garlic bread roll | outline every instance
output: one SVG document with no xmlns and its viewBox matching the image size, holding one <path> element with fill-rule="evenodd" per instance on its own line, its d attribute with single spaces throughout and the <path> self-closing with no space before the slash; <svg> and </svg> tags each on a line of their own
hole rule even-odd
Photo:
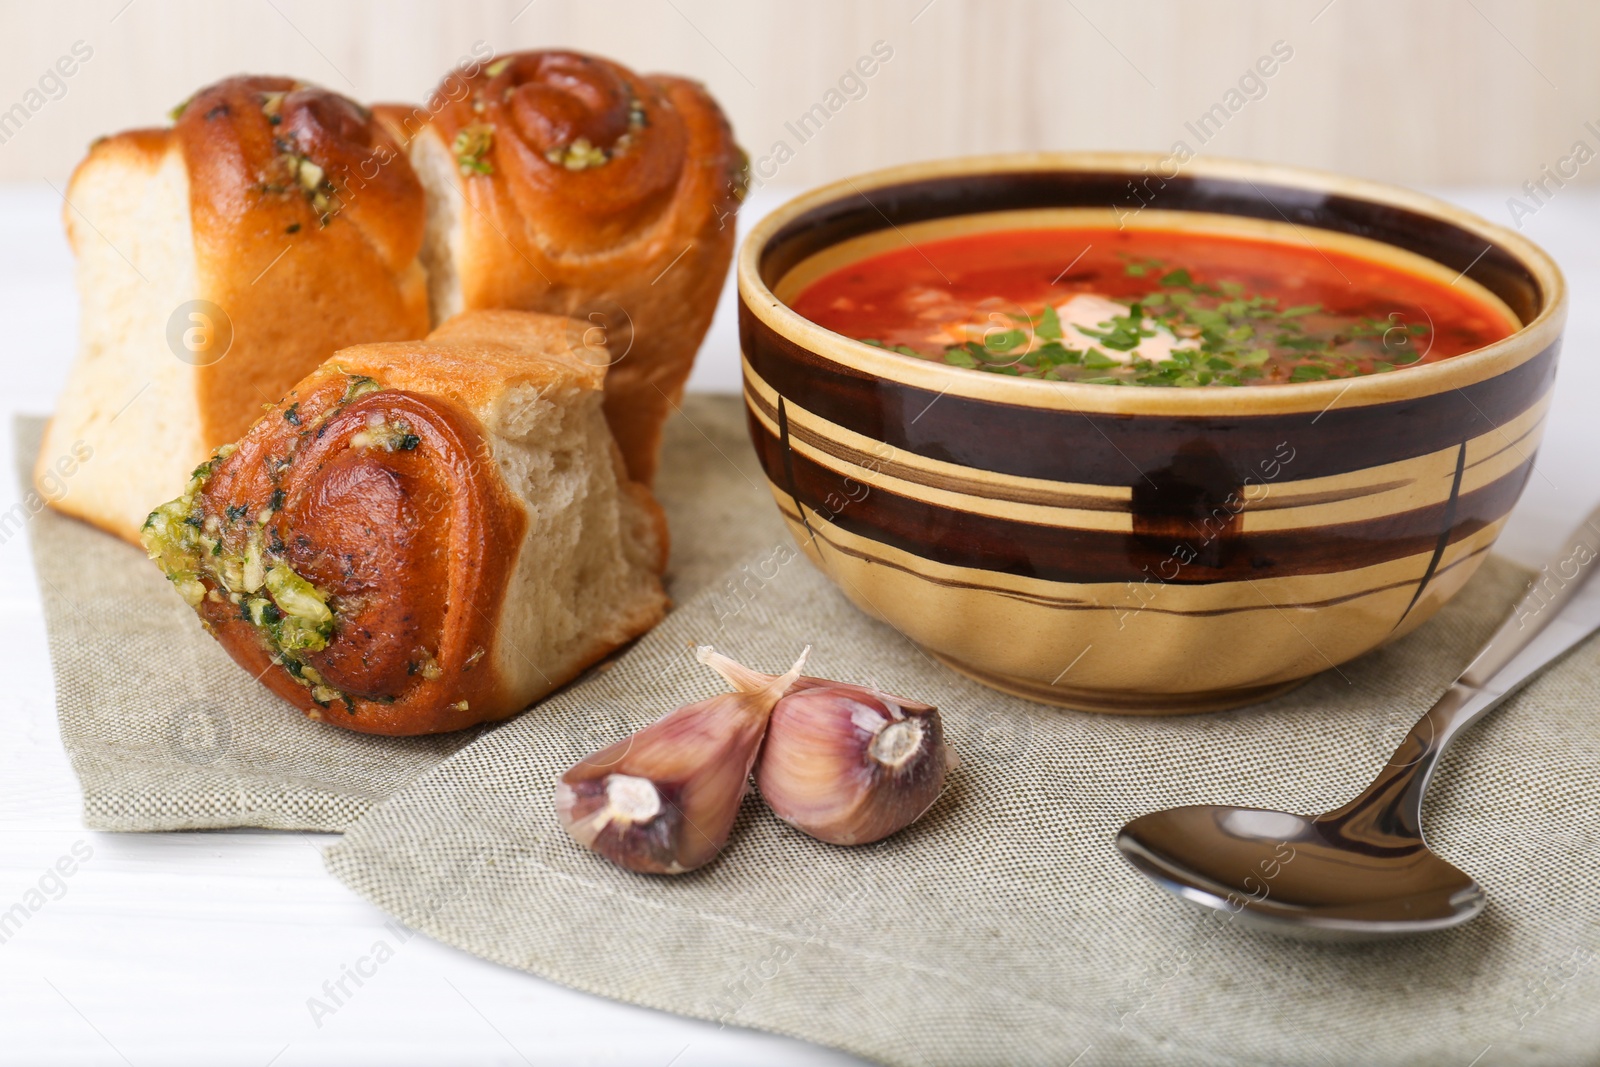
<svg viewBox="0 0 1600 1067">
<path fill-rule="evenodd" d="M 426 279 L 419 260 L 426 211 L 422 187 L 401 149 L 365 109 L 342 96 L 286 78 L 247 76 L 227 79 L 194 94 L 170 128 L 127 131 L 98 141 L 71 177 L 62 214 L 75 256 L 81 308 L 80 351 L 41 449 L 36 481 L 80 440 L 94 453 L 74 474 L 65 494 L 40 491 L 59 509 L 135 542 L 144 516 L 216 447 L 241 436 L 262 410 L 339 348 L 358 342 L 421 338 L 428 330 Z"/>
<path fill-rule="evenodd" d="M 515 53 L 449 74 L 426 106 L 380 105 L 374 112 L 405 145 L 429 196 L 427 234 L 423 252 L 435 321 L 472 308 L 518 308 L 572 316 L 580 322 L 575 341 L 606 345 L 615 361 L 607 373 L 606 412 L 633 478 L 649 485 L 656 471 L 663 424 L 677 404 L 714 311 L 733 251 L 735 212 L 745 190 L 745 160 L 716 101 L 696 82 L 665 76 L 642 76 L 602 58 L 562 51 Z"/>
<path fill-rule="evenodd" d="M 462 314 L 420 342 L 363 345 L 341 350 L 294 388 L 235 445 L 225 446 L 196 471 L 183 495 L 151 513 L 143 531 L 146 547 L 207 627 L 244 669 L 314 719 L 368 734 L 411 735 L 453 730 L 515 714 L 660 620 L 668 604 L 659 578 L 667 553 L 665 518 L 649 491 L 629 480 L 601 410 L 604 370 L 571 351 L 567 319 L 503 310 Z"/>
</svg>

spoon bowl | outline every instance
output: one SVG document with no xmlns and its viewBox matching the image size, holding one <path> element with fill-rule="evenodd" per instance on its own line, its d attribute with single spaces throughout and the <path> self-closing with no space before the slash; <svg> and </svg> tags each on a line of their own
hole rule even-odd
<svg viewBox="0 0 1600 1067">
<path fill-rule="evenodd" d="M 1452 926 L 1473 917 L 1485 906 L 1485 892 L 1471 877 L 1437 856 L 1419 839 L 1385 842 L 1351 839 L 1342 822 L 1259 809 L 1218 806 L 1188 806 L 1152 813 L 1127 823 L 1115 841 L 1133 866 L 1180 897 L 1203 906 L 1232 912 L 1241 923 L 1265 930 L 1332 939 L 1370 939 L 1401 936 Z"/>
</svg>

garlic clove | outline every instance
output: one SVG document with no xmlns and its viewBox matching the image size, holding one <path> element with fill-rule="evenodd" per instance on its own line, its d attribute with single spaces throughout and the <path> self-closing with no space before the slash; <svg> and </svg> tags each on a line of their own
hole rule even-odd
<svg viewBox="0 0 1600 1067">
<path fill-rule="evenodd" d="M 763 799 L 780 818 L 813 837 L 833 844 L 856 845 L 876 842 L 910 825 L 934 803 L 954 762 L 953 753 L 945 744 L 938 709 L 922 704 L 903 705 L 889 695 L 854 686 L 818 687 L 789 692 L 774 708 L 754 774 Z"/>
<path fill-rule="evenodd" d="M 817 839 L 841 845 L 867 844 L 891 835 L 919 818 L 939 796 L 947 773 L 957 764 L 954 752 L 943 741 L 942 722 L 934 706 L 905 699 L 871 688 L 803 676 L 797 679 L 773 710 L 755 770 L 756 783 L 764 799 L 777 816 Z M 704 647 L 696 655 L 742 692 L 773 684 L 772 676 L 751 670 Z"/>
<path fill-rule="evenodd" d="M 761 688 L 721 695 L 679 708 L 636 733 L 580 761 L 562 776 L 556 787 L 556 810 L 561 824 L 575 841 L 623 868 L 642 873 L 679 874 L 711 862 L 726 842 L 739 810 L 772 708 L 798 677 L 809 652 L 808 647 L 785 675 L 771 677 Z"/>
</svg>

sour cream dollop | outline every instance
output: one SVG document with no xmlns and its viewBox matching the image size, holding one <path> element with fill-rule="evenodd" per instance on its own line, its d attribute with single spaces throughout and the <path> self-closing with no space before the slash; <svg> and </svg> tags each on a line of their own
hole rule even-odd
<svg viewBox="0 0 1600 1067">
<path fill-rule="evenodd" d="M 1140 320 L 1141 331 L 1154 331 L 1154 336 L 1142 337 L 1138 346 L 1131 350 L 1120 351 L 1107 348 L 1084 330 L 1103 332 L 1110 328 L 1112 318 L 1128 316 L 1128 306 L 1094 293 L 1080 293 L 1055 308 L 1063 330 L 1062 344 L 1071 348 L 1094 346 L 1111 359 L 1128 364 L 1136 357 L 1156 362 L 1170 358 L 1172 351 L 1199 349 L 1199 339 L 1178 337 L 1164 326 L 1147 317 Z"/>
</svg>

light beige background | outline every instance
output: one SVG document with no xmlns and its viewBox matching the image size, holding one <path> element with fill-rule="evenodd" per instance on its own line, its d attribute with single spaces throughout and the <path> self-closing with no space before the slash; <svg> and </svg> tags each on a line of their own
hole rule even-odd
<svg viewBox="0 0 1600 1067">
<path fill-rule="evenodd" d="M 93 136 L 125 127 L 160 123 L 167 109 L 209 80 L 240 71 L 292 74 L 366 100 L 421 97 L 478 40 L 498 51 L 564 45 L 603 53 L 643 70 L 689 74 L 706 82 L 725 105 L 744 144 L 758 161 L 783 139 L 795 155 L 767 177 L 773 184 L 804 185 L 885 164 L 940 155 L 1034 148 L 1145 148 L 1169 151 L 1179 139 L 1196 151 L 1313 165 L 1413 184 L 1505 186 L 1508 195 L 1569 153 L 1576 139 L 1600 150 L 1600 6 L 1596 0 L 919 0 L 484 0 L 448 3 L 321 0 L 112 0 L 53 3 L 0 1 L 0 110 L 43 102 L 0 147 L 0 180 L 65 175 Z M 881 39 L 893 57 L 804 145 L 783 125 L 819 102 L 855 61 Z M 1277 40 L 1294 56 L 1204 146 L 1186 126 L 1225 96 Z M 52 98 L 28 92 L 78 40 L 94 52 Z M 1580 183 L 1600 177 L 1598 160 L 1578 170 Z"/>
</svg>

